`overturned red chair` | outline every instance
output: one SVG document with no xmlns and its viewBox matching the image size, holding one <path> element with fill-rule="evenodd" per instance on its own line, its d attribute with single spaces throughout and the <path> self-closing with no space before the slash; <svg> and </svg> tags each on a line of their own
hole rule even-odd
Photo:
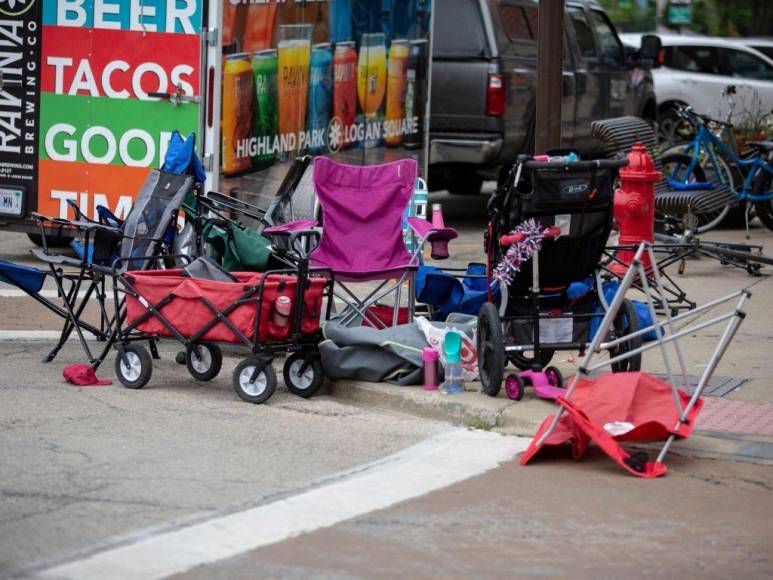
<svg viewBox="0 0 773 580">
<path fill-rule="evenodd" d="M 736 333 L 745 315 L 742 307 L 751 294 L 744 289 L 707 303 L 694 309 L 675 316 L 662 304 L 666 319 L 658 323 L 642 259 L 646 253 L 653 260 L 651 244 L 643 243 L 639 248 L 584 358 L 564 395 L 556 400 L 560 410 L 544 420 L 528 449 L 521 457 L 520 464 L 528 464 L 546 446 L 560 446 L 571 443 L 574 459 L 580 459 L 591 441 L 627 471 L 639 477 L 652 478 L 665 474 L 667 470 L 663 460 L 673 441 L 690 436 L 702 405 L 701 394 Z M 636 283 L 641 283 L 654 324 L 608 343 L 601 343 L 627 292 Z M 706 328 L 724 322 L 724 329 L 691 395 L 687 390 L 687 372 L 679 342 L 684 337 Z M 663 381 L 643 372 L 607 374 L 591 379 L 589 374 L 654 347 L 660 349 L 668 381 Z M 657 340 L 629 350 L 622 347 L 622 353 L 607 360 L 593 361 L 595 355 L 605 349 L 616 347 L 653 331 Z M 655 460 L 651 461 L 645 450 L 632 453 L 622 447 L 621 442 L 665 441 Z M 703 318 L 707 312 L 723 305 L 732 306 L 731 310 L 707 319 Z M 652 281 L 657 287 L 662 283 L 656 268 L 652 273 Z M 672 359 L 674 354 L 680 373 L 673 372 Z M 660 286 L 654 294 L 665 302 Z"/>
</svg>

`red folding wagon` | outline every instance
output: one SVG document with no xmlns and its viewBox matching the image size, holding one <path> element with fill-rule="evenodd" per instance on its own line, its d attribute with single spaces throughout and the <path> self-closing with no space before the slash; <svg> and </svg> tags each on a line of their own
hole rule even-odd
<svg viewBox="0 0 773 580">
<path fill-rule="evenodd" d="M 185 348 L 184 361 L 190 374 L 197 380 L 207 381 L 216 377 L 222 368 L 222 344 L 245 347 L 251 354 L 238 364 L 232 378 L 233 388 L 244 401 L 263 404 L 275 391 L 277 381 L 272 362 L 277 353 L 288 353 L 282 374 L 289 391 L 303 397 L 310 397 L 320 389 L 324 379 L 318 349 L 321 337 L 320 320 L 330 316 L 330 305 L 331 277 L 320 270 L 310 270 L 304 258 L 295 269 L 258 273 L 253 272 L 235 273 L 215 272 L 214 279 L 189 275 L 190 268 L 126 272 L 115 277 L 114 290 L 119 323 L 113 339 L 117 345 L 115 369 L 119 381 L 127 388 L 141 389 L 151 378 L 154 358 L 159 358 L 156 344 L 159 340 L 170 339 L 180 342 Z M 119 300 L 119 294 L 125 295 L 125 301 Z"/>
</svg>

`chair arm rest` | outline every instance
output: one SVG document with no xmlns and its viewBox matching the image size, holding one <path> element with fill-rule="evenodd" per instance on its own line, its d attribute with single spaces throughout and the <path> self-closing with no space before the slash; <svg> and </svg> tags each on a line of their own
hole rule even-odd
<svg viewBox="0 0 773 580">
<path fill-rule="evenodd" d="M 111 226 L 92 221 L 74 220 L 70 220 L 62 218 L 57 218 L 34 212 L 30 216 L 39 222 L 53 224 L 57 226 L 71 227 L 83 231 L 88 231 L 97 230 L 108 231 L 119 235 L 123 235 L 122 230 Z"/>
<path fill-rule="evenodd" d="M 311 231 L 317 225 L 317 221 L 312 219 L 305 219 L 269 227 L 265 228 L 262 232 L 270 234 L 284 234 L 289 235 L 296 232 Z"/>
<path fill-rule="evenodd" d="M 434 228 L 430 222 L 422 218 L 414 217 L 409 217 L 407 220 L 408 225 L 419 238 L 420 242 L 419 247 L 426 241 L 431 243 L 431 256 L 435 259 L 445 259 L 449 257 L 448 246 L 449 241 L 458 237 L 458 232 L 452 228 Z"/>
</svg>

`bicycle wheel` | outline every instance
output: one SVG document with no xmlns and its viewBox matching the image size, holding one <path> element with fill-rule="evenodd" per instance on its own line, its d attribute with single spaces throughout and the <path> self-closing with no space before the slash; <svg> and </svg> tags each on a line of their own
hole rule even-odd
<svg viewBox="0 0 773 580">
<path fill-rule="evenodd" d="M 700 162 L 689 172 L 689 166 L 692 161 L 692 156 L 684 153 L 667 152 L 660 158 L 663 168 L 664 176 L 684 183 L 707 182 L 718 184 L 726 183 L 734 192 L 734 181 L 730 167 L 722 157 L 716 156 L 717 166 L 716 170 L 711 163 L 708 172 L 704 164 Z M 728 215 L 733 203 L 729 203 L 719 210 L 705 213 L 696 216 L 697 222 L 692 229 L 697 233 L 703 233 L 716 227 Z M 681 220 L 685 216 L 670 216 Z M 685 146 L 678 146 L 683 151 Z M 669 149 L 670 152 L 677 147 Z"/>
<path fill-rule="evenodd" d="M 688 139 L 694 135 L 695 131 L 695 127 L 688 121 L 682 118 L 677 112 L 675 107 L 672 107 L 661 113 L 658 124 L 658 140 L 667 144 L 672 143 L 676 141 Z"/>
<path fill-rule="evenodd" d="M 773 189 L 773 175 L 765 170 L 760 168 L 754 179 L 752 190 L 752 195 L 762 195 L 769 194 Z M 773 231 L 773 199 L 762 201 L 754 202 L 755 213 L 760 220 L 768 229 Z"/>
</svg>

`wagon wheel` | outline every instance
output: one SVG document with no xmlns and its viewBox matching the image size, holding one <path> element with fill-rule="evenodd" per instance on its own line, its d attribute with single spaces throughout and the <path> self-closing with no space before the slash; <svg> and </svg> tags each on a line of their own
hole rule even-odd
<svg viewBox="0 0 773 580">
<path fill-rule="evenodd" d="M 264 403 L 272 396 L 276 388 L 276 374 L 270 363 L 260 358 L 254 357 L 243 360 L 234 370 L 232 383 L 235 391 L 244 401 L 256 404 Z"/>
<path fill-rule="evenodd" d="M 324 381 L 324 375 L 322 365 L 318 355 L 310 355 L 298 352 L 292 355 L 286 359 L 283 369 L 283 375 L 286 386 L 293 393 L 304 398 L 309 398 L 318 392 Z"/>
<path fill-rule="evenodd" d="M 484 303 L 481 308 L 478 315 L 477 348 L 479 371 L 483 392 L 492 397 L 497 396 L 501 387 L 505 362 L 504 340 L 501 320 L 494 304 L 490 303 Z"/>
<path fill-rule="evenodd" d="M 115 372 L 117 377 L 124 387 L 134 389 L 139 389 L 145 386 L 151 377 L 152 371 L 152 360 L 150 355 L 144 347 L 138 344 L 127 344 L 120 349 L 115 362 Z"/>
<path fill-rule="evenodd" d="M 200 381 L 208 381 L 216 377 L 220 371 L 222 366 L 222 350 L 215 344 L 202 342 L 192 343 L 185 356 L 185 362 L 188 370 L 192 377 Z"/>
</svg>

